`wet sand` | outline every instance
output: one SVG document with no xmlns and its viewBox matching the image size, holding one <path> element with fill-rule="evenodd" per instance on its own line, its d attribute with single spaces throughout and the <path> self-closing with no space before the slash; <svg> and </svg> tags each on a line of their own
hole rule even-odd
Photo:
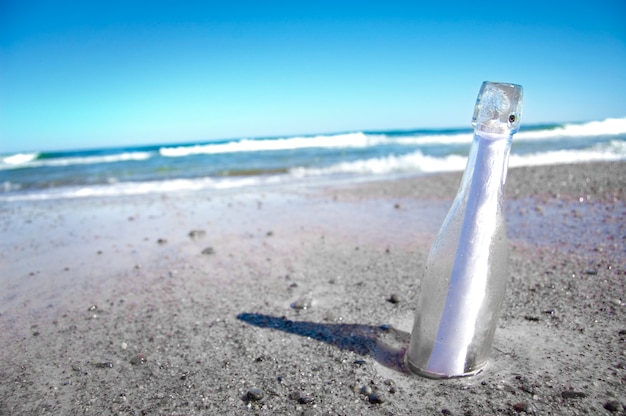
<svg viewBox="0 0 626 416">
<path fill-rule="evenodd" d="M 625 414 L 626 393 L 626 162 L 510 169 L 507 188 L 507 218 L 510 252 L 507 298 L 497 331 L 491 363 L 480 375 L 440 382 L 408 374 L 402 360 L 412 323 L 418 287 L 428 250 L 455 194 L 461 174 L 448 174 L 366 183 L 308 187 L 270 187 L 246 190 L 0 204 L 0 415 L 64 414 L 133 415 L 284 414 L 288 415 L 427 414 L 475 415 L 490 414 Z"/>
</svg>

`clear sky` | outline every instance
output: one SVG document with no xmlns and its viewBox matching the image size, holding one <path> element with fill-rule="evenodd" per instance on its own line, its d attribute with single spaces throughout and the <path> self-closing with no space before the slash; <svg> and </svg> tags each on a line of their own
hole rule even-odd
<svg viewBox="0 0 626 416">
<path fill-rule="evenodd" d="M 380 129 L 469 127 L 475 99 L 482 80 L 519 83 L 525 87 L 524 123 L 573 122 L 626 116 L 626 4 L 625 0 L 584 2 L 558 1 L 483 2 L 357 1 L 212 1 L 184 2 L 0 0 L 0 153 L 209 140 L 219 138 L 274 136 Z"/>
</svg>

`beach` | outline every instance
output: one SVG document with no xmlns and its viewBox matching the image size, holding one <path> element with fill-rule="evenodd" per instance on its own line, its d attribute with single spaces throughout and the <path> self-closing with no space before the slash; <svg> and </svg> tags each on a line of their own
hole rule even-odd
<svg viewBox="0 0 626 416">
<path fill-rule="evenodd" d="M 461 173 L 442 173 L 391 180 L 327 183 L 304 187 L 295 183 L 228 189 L 6 202 L 0 203 L 0 332 L 0 415 L 66 414 L 107 415 L 198 415 L 223 414 L 349 415 L 626 414 L 626 162 L 603 162 L 511 168 L 508 175 L 506 208 L 510 255 L 507 293 L 488 367 L 477 376 L 447 380 L 430 380 L 408 373 L 403 360 L 414 316 L 419 284 L 430 247 L 457 190 Z"/>
</svg>

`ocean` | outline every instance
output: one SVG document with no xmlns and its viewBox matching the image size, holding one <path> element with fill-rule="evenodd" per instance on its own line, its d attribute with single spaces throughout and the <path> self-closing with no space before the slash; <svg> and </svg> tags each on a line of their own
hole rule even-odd
<svg viewBox="0 0 626 416">
<path fill-rule="evenodd" d="M 99 197 L 212 189 L 217 190 L 285 183 L 300 184 L 340 181 L 371 180 L 404 176 L 413 176 L 464 169 L 474 130 L 469 129 L 364 131 L 331 134 L 282 137 L 238 138 L 183 144 L 179 143 L 67 151 L 17 153 L 0 155 L 0 202 L 64 198 Z M 611 161 L 626 160 L 626 117 L 585 123 L 525 126 L 514 136 L 509 167 L 595 161 Z"/>
</svg>

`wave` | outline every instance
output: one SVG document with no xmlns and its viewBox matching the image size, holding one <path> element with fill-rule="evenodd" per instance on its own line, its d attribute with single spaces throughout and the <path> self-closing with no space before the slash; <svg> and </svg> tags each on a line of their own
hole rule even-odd
<svg viewBox="0 0 626 416">
<path fill-rule="evenodd" d="M 343 162 L 325 167 L 317 168 L 298 167 L 290 170 L 291 174 L 297 177 L 330 175 L 337 174 L 371 174 L 380 175 L 398 173 L 416 172 L 427 173 L 452 170 L 462 170 L 465 166 L 467 160 L 464 156 L 452 155 L 441 158 L 426 156 L 419 151 L 410 154 L 399 156 L 388 156 L 348 162 Z"/>
<path fill-rule="evenodd" d="M 210 178 L 178 179 L 142 182 L 122 182 L 111 184 L 102 184 L 86 186 L 72 186 L 47 189 L 34 192 L 28 192 L 4 195 L 0 195 L 0 201 L 10 202 L 43 200 L 66 199 L 99 197 L 133 196 L 175 192 L 198 191 L 207 189 L 226 190 L 236 188 L 275 184 L 285 181 L 285 175 L 272 175 L 268 176 L 231 177 L 223 178 Z M 5 187 L 11 186 L 5 183 Z"/>
<path fill-rule="evenodd" d="M 574 163 L 622 161 L 626 159 L 626 142 L 622 141 L 614 140 L 608 143 L 602 143 L 587 149 L 574 150 L 570 149 L 525 154 L 523 155 L 511 154 L 510 159 L 509 166 L 513 167 L 528 166 L 550 165 Z"/>
<path fill-rule="evenodd" d="M 212 144 L 192 145 L 172 147 L 164 147 L 158 150 L 161 156 L 170 157 L 181 157 L 202 154 L 214 154 L 240 152 L 250 152 L 291 150 L 311 148 L 345 148 L 366 147 L 376 145 L 383 139 L 376 137 L 367 135 L 361 132 L 354 133 L 350 133 L 331 135 L 323 135 L 308 137 L 298 137 L 271 139 L 245 139 L 223 143 Z"/>
<path fill-rule="evenodd" d="M 0 159 L 0 168 L 7 166 L 13 166 L 13 167 L 22 165 L 26 164 L 35 160 L 39 157 L 40 153 L 19 153 L 11 155 L 3 156 Z"/>
<path fill-rule="evenodd" d="M 542 139 L 561 138 L 568 138 L 589 137 L 622 135 L 626 134 L 626 117 L 624 118 L 609 118 L 602 121 L 594 121 L 585 123 L 565 124 L 560 126 L 544 127 L 531 126 L 527 131 L 522 127 L 515 137 L 515 140 Z"/>
<path fill-rule="evenodd" d="M 595 121 L 584 123 L 572 123 L 560 125 L 541 126 L 533 125 L 521 128 L 514 138 L 515 142 L 521 141 L 571 138 L 575 139 L 585 137 L 591 138 L 601 136 L 611 136 L 626 135 L 626 118 L 610 118 L 602 121 Z M 403 134 L 396 134 L 386 137 L 394 143 L 404 145 L 443 145 L 466 144 L 471 143 L 474 133 L 470 130 L 465 131 L 454 131 L 442 133 L 435 132 L 419 131 L 412 132 L 408 131 Z"/>
<path fill-rule="evenodd" d="M 419 150 L 409 154 L 378 157 L 342 162 L 323 167 L 294 167 L 286 170 L 259 174 L 255 171 L 229 176 L 172 179 L 136 182 L 115 182 L 78 186 L 66 186 L 22 192 L 19 185 L 6 181 L 0 185 L 5 194 L 0 196 L 0 201 L 25 201 L 30 200 L 125 196 L 175 192 L 194 191 L 209 189 L 219 190 L 295 182 L 309 179 L 316 180 L 362 177 L 382 177 L 392 175 L 415 175 L 444 172 L 463 171 L 467 162 L 466 155 L 448 155 L 440 157 L 425 155 Z M 577 150 L 572 149 L 522 154 L 511 154 L 509 167 L 549 165 L 601 161 L 626 161 L 626 141 L 614 140 L 608 143 L 601 143 L 590 148 Z"/>
<path fill-rule="evenodd" d="M 20 153 L 3 157 L 0 161 L 0 170 L 37 167 L 62 167 L 74 165 L 85 165 L 103 163 L 110 163 L 130 161 L 141 161 L 146 160 L 152 157 L 154 153 L 148 152 L 127 152 L 115 154 L 88 156 L 79 156 L 59 157 L 43 158 L 40 153 Z"/>
<path fill-rule="evenodd" d="M 457 171 L 464 171 L 467 161 L 467 156 L 449 155 L 442 157 L 435 157 L 424 155 L 419 151 L 410 154 L 399 156 L 390 156 L 339 163 L 325 167 L 319 168 L 298 167 L 290 170 L 291 174 L 298 177 L 332 175 L 339 174 L 365 174 L 380 175 L 406 173 L 433 173 Z M 601 161 L 615 161 L 626 160 L 626 142 L 615 140 L 607 144 L 599 144 L 591 148 L 580 150 L 564 150 L 524 154 L 511 154 L 509 167 L 534 166 Z"/>
</svg>

